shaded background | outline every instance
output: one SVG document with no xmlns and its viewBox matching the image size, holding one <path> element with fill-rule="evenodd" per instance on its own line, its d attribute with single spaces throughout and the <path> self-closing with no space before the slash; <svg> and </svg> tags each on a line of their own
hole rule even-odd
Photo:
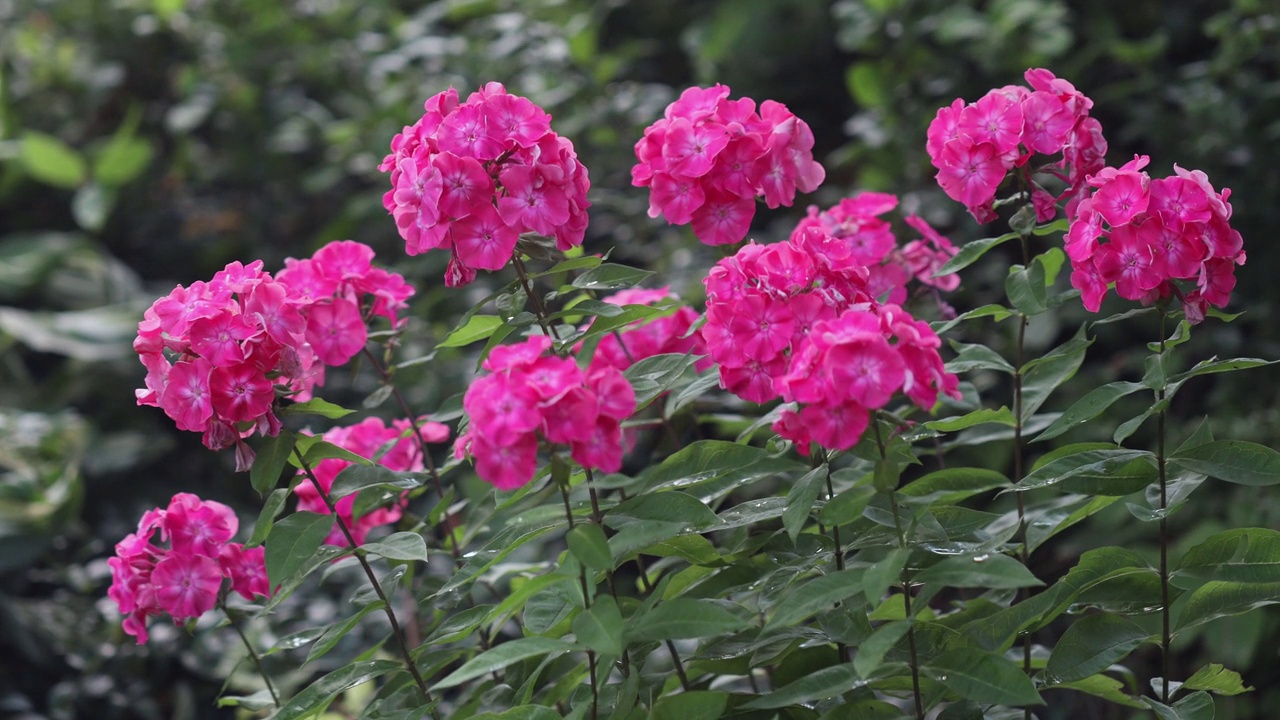
<svg viewBox="0 0 1280 720">
<path fill-rule="evenodd" d="M 824 3 L 811 0 L 461 0 L 435 3 L 223 0 L 0 0 L 0 659 L 0 717 L 193 718 L 232 716 L 211 704 L 230 668 L 222 649 L 229 633 L 158 630 L 146 653 L 133 647 L 105 599 L 108 554 L 142 512 L 185 490 L 255 512 L 255 498 L 226 458 L 204 451 L 194 433 L 178 433 L 162 412 L 132 402 L 144 372 L 129 348 L 143 308 L 176 285 L 207 278 L 231 260 L 263 259 L 268 270 L 340 237 L 363 241 L 418 287 L 410 335 L 426 349 L 485 288 L 446 294 L 439 284 L 444 262 L 434 254 L 409 259 L 379 200 L 388 183 L 375 169 L 392 135 L 419 115 L 423 99 L 453 84 L 464 93 L 495 78 L 553 113 L 555 130 L 573 140 L 594 181 L 587 249 L 660 271 L 687 299 L 698 300 L 700 275 L 719 254 L 693 242 L 689 232 L 646 219 L 647 194 L 628 182 L 634 142 L 684 86 L 725 82 L 739 96 L 782 101 L 813 127 L 829 181 L 794 209 L 758 213 L 754 237 L 782 239 L 809 201 L 825 206 L 858 189 L 893 191 L 957 243 L 987 234 L 937 189 L 923 148 L 925 129 L 939 106 L 1021 80 L 1026 67 L 1046 66 L 1093 98 L 1116 164 L 1138 152 L 1152 155 L 1152 174 L 1171 174 L 1173 163 L 1206 171 L 1216 186 L 1228 185 L 1248 254 L 1231 309 L 1249 312 L 1230 326 L 1212 320 L 1199 328 L 1186 358 L 1211 354 L 1280 357 L 1274 318 L 1280 287 L 1269 271 L 1280 264 L 1280 174 L 1273 149 L 1280 140 L 1280 15 L 1268 1 L 871 0 Z M 1280 618 L 1264 609 L 1180 640 L 1188 665 L 1205 654 L 1240 671 L 1259 692 L 1219 704 L 1231 718 L 1268 718 L 1280 704 Z M 1217 436 L 1280 443 L 1276 372 L 1200 379 L 1175 402 L 1175 438 L 1210 411 Z M 1280 503 L 1255 491 L 1206 486 L 1173 525 L 1185 545 L 1226 526 L 1280 527 Z M 1100 543 L 1151 547 L 1151 535 L 1122 511 L 1100 515 L 1087 536 L 1070 535 L 1036 556 L 1036 572 L 1053 578 L 1083 550 Z M 1101 333 L 1070 393 L 1141 374 L 1142 348 L 1112 326 Z M 446 358 L 400 377 L 414 406 L 429 412 L 465 380 L 467 365 Z M 989 261 L 969 270 L 958 308 L 999 298 L 1003 267 Z M 364 377 L 335 373 L 325 398 L 357 403 L 372 387 Z M 1043 710 L 1043 717 L 1128 717 L 1114 708 L 1062 706 Z M 1057 324 L 1040 324 L 1030 343 L 1046 349 L 1063 333 Z M 327 612 L 319 600 L 282 618 L 285 624 Z M 973 338 L 1000 346 L 1007 328 L 989 325 Z"/>
</svg>

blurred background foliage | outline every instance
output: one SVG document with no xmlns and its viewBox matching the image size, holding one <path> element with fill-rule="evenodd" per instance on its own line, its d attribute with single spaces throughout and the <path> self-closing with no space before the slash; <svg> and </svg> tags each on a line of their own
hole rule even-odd
<svg viewBox="0 0 1280 720">
<path fill-rule="evenodd" d="M 1243 233 L 1249 255 L 1233 303 L 1248 313 L 1231 325 L 1211 321 L 1198 329 L 1187 359 L 1213 354 L 1280 357 L 1275 315 L 1280 289 L 1267 272 L 1280 262 L 1271 234 L 1280 224 L 1280 178 L 1273 150 L 1280 141 L 1280 13 L 1270 0 L 836 0 L 447 0 L 436 2 L 309 0 L 0 0 L 0 717 L 230 717 L 212 703 L 231 668 L 224 632 L 158 630 L 146 654 L 127 644 L 104 594 L 109 575 L 104 559 L 143 511 L 187 490 L 252 511 L 256 500 L 225 459 L 204 451 L 193 433 L 178 433 L 161 412 L 135 407 L 130 393 L 144 375 L 129 347 L 143 308 L 177 284 L 207 278 L 231 260 L 263 259 L 270 270 L 337 237 L 361 240 L 418 286 L 407 357 L 425 352 L 463 309 L 489 292 L 483 284 L 446 296 L 439 284 L 444 262 L 434 254 L 408 259 L 380 200 L 387 181 L 375 170 L 393 134 L 415 119 L 425 98 L 453 84 L 464 93 L 495 78 L 549 110 L 592 174 L 592 221 L 586 248 L 659 271 L 687 298 L 698 300 L 701 274 L 720 254 L 645 216 L 647 195 L 629 186 L 633 142 L 684 86 L 723 82 L 738 95 L 781 100 L 813 126 L 829 182 L 807 201 L 825 206 L 858 189 L 892 191 L 959 243 L 985 233 L 937 190 L 923 146 L 924 131 L 939 106 L 1021 80 L 1026 67 L 1047 66 L 1093 98 L 1117 163 L 1137 152 L 1151 154 L 1153 174 L 1164 175 L 1175 161 L 1233 189 L 1234 225 Z M 1205 643 L 1260 689 L 1229 704 L 1228 718 L 1266 717 L 1280 702 L 1280 618 L 1256 611 L 1224 623 L 1213 637 L 1183 637 L 1185 652 Z M 1279 393 L 1274 381 L 1201 379 L 1200 392 L 1179 394 L 1180 434 L 1210 411 L 1217 435 L 1277 444 Z M 1228 525 L 1280 526 L 1280 502 L 1251 498 L 1249 488 L 1208 492 L 1174 524 L 1188 542 Z M 1143 349 L 1113 329 L 1102 328 L 1076 386 L 1140 377 Z M 466 379 L 469 364 L 444 356 L 398 377 L 415 407 L 430 412 Z M 1119 512 L 1099 516 L 1092 536 L 1067 536 L 1060 557 L 1040 556 L 1036 569 L 1048 576 L 1105 533 L 1109 544 L 1151 544 L 1144 531 Z M 958 307 L 988 301 L 1004 270 L 990 262 L 970 274 Z M 362 375 L 333 373 L 325 397 L 355 404 L 375 386 Z M 754 235 L 765 242 L 782 238 L 803 210 L 759 213 Z M 1052 320 L 1032 328 L 1031 344 L 1046 349 L 1065 331 Z M 281 609 L 284 626 L 327 612 L 322 597 L 306 608 Z M 1042 717 L 1086 717 L 1103 708 L 1044 709 Z M 994 345 L 1009 328 L 990 325 Z M 254 689 L 236 674 L 230 689 Z"/>
</svg>

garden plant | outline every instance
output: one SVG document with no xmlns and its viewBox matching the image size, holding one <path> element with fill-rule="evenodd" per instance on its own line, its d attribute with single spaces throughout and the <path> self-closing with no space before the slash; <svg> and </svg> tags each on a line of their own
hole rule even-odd
<svg viewBox="0 0 1280 720">
<path fill-rule="evenodd" d="M 723 254 L 704 274 L 705 303 L 687 304 L 654 273 L 582 251 L 592 191 L 588 169 L 536 102 L 492 82 L 472 92 L 440 91 L 390 144 L 384 206 L 410 254 L 447 254 L 445 277 L 408 277 L 384 268 L 365 243 L 341 239 L 273 271 L 251 257 L 176 288 L 145 311 L 133 346 L 148 373 L 136 400 L 227 453 L 263 501 L 257 520 L 243 523 L 228 506 L 181 491 L 115 547 L 110 594 L 138 644 L 156 623 L 217 624 L 244 642 L 238 673 L 261 690 L 221 698 L 248 716 L 398 718 L 1028 718 L 1075 695 L 1162 720 L 1211 720 L 1217 698 L 1249 692 L 1248 678 L 1217 662 L 1177 675 L 1177 637 L 1280 599 L 1280 531 L 1233 526 L 1178 548 L 1168 526 L 1173 513 L 1196 513 L 1196 489 L 1220 481 L 1258 488 L 1280 484 L 1280 452 L 1259 443 L 1217 438 L 1212 416 L 1182 436 L 1169 430 L 1172 401 L 1210 376 L 1274 364 L 1263 357 L 1185 357 L 1180 350 L 1201 326 L 1235 320 L 1227 308 L 1248 244 L 1231 225 L 1230 190 L 1172 157 L 1112 159 L 1091 98 L 1047 69 L 1030 69 L 1021 83 L 941 108 L 918 145 L 932 160 L 941 189 L 995 235 L 956 246 L 890 193 L 858 192 L 825 209 L 814 206 L 786 237 L 749 237 L 755 215 L 792 204 L 824 183 L 809 124 L 778 102 L 733 96 L 726 85 L 688 88 L 636 141 L 632 184 L 648 191 L 650 218 L 682 227 Z M 429 353 L 406 353 L 406 301 L 427 286 L 465 294 L 481 272 L 502 274 Z M 1079 532 L 1115 504 L 1159 535 L 1157 557 L 1105 542 L 1051 570 L 1045 561 L 1063 532 Z M 1118 325 L 1146 357 L 1141 374 L 1062 399 L 1099 331 Z M 475 379 L 438 407 L 411 407 L 397 375 L 459 351 L 476 367 Z M 353 582 L 335 621 L 272 631 L 280 608 L 343 577 Z M 378 387 L 357 410 L 324 401 L 326 381 L 337 372 L 370 374 Z M 992 302 L 967 308 L 948 299 L 980 267 L 1003 280 Z M 1026 338 L 1034 327 L 1057 327 L 1054 346 L 1033 353 Z M 1081 305 L 1092 314 L 1078 329 L 1045 322 Z"/>
</svg>

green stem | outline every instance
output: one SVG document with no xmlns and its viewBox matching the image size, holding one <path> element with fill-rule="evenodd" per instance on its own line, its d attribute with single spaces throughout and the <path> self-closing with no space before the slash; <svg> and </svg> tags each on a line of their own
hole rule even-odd
<svg viewBox="0 0 1280 720">
<path fill-rule="evenodd" d="M 598 716 L 599 692 L 597 674 L 597 659 L 594 651 L 589 648 L 586 652 L 588 660 L 590 686 L 592 693 L 592 703 L 590 717 L 595 720 Z M 591 606 L 590 593 L 590 584 L 588 580 L 586 567 L 579 562 L 579 578 L 581 590 L 583 597 L 584 611 L 590 610 Z M 565 483 L 557 482 L 560 489 L 568 525 L 570 532 L 576 526 L 569 498 L 568 489 Z M 593 492 L 593 506 L 595 505 L 594 490 Z"/>
<path fill-rule="evenodd" d="M 1161 643 L 1161 663 L 1162 681 L 1161 702 L 1168 704 L 1170 697 L 1169 677 L 1170 669 L 1170 644 L 1171 640 L 1170 623 L 1168 554 L 1169 536 L 1167 521 L 1167 495 L 1166 438 L 1166 411 L 1162 406 L 1157 413 L 1157 462 L 1159 486 L 1159 508 L 1160 512 L 1159 527 L 1162 632 Z M 1163 357 L 1166 347 L 1166 332 L 1165 321 L 1166 315 L 1162 312 L 1160 316 L 1160 358 L 1156 361 L 1163 363 Z M 1166 393 L 1164 382 L 1156 392 L 1156 404 L 1163 404 Z"/>
<path fill-rule="evenodd" d="M 432 717 L 439 720 L 439 714 L 425 680 L 413 659 L 393 608 L 365 555 L 361 550 L 350 529 L 339 513 L 333 500 L 318 479 L 310 465 L 295 446 L 293 453 L 303 471 L 312 482 L 322 500 L 335 519 L 336 523 L 352 550 L 376 594 L 381 602 L 401 654 L 409 672 L 426 703 L 431 706 L 430 712 Z"/>
<path fill-rule="evenodd" d="M 538 321 L 545 335 L 554 341 L 560 339 L 552 331 L 548 320 L 549 314 L 542 298 L 534 293 L 532 283 L 519 253 L 515 253 L 513 257 L 513 263 L 527 298 L 533 304 Z"/>
<path fill-rule="evenodd" d="M 924 720 L 925 714 L 920 685 L 918 654 L 914 629 L 914 617 L 911 604 L 911 585 L 909 559 L 903 566 L 901 581 L 901 590 L 903 594 L 904 613 L 908 626 L 907 634 L 912 678 L 913 697 L 917 720 Z M 902 527 L 898 503 L 896 497 L 896 490 L 888 491 L 899 548 L 905 551 L 907 547 L 905 533 Z M 887 461 L 886 447 L 880 431 L 878 419 L 873 416 L 870 421 L 874 429 L 881 462 Z"/>
<path fill-rule="evenodd" d="M 270 694 L 276 707 L 280 707 L 281 703 L 276 690 L 264 666 L 261 656 L 257 653 L 237 620 L 237 613 L 227 606 L 224 599 L 220 604 L 230 624 L 240 638 L 248 653 L 252 659 Z"/>
<path fill-rule="evenodd" d="M 1024 390 L 1023 386 L 1024 372 L 1025 337 L 1030 318 L 1025 314 L 1019 312 L 1019 321 L 1015 351 L 1015 371 L 1013 375 L 1014 427 L 1014 474 L 1013 481 L 1015 485 L 1023 479 L 1025 471 L 1024 444 L 1023 434 L 1024 426 Z M 1029 552 L 1027 538 L 1026 508 L 1022 492 L 1016 492 L 1015 499 L 1018 519 L 1019 559 L 1025 567 L 1029 567 Z M 1032 646 L 1032 636 L 1028 634 L 1023 637 L 1022 647 L 1023 669 L 1028 676 L 1032 674 L 1031 654 Z M 1024 266 L 1030 263 L 1028 241 L 1026 236 L 1020 237 Z M 1016 600 L 1020 602 L 1030 596 L 1029 589 L 1019 587 Z M 1028 706 L 1024 711 L 1024 720 L 1032 720 L 1032 711 Z"/>
</svg>

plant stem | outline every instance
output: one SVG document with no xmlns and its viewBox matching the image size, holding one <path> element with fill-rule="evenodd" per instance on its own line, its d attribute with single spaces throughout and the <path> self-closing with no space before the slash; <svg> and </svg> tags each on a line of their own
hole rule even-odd
<svg viewBox="0 0 1280 720">
<path fill-rule="evenodd" d="M 920 686 L 919 666 L 914 628 L 914 617 L 911 604 L 911 589 L 909 560 L 904 562 L 901 579 L 901 588 L 903 595 L 904 613 L 908 628 L 907 633 L 912 677 L 913 697 L 917 720 L 924 720 L 925 714 Z M 907 544 L 899 513 L 899 507 L 896 497 L 896 490 L 888 491 L 894 523 L 900 549 L 907 550 Z M 874 430 L 881 461 L 887 461 L 886 447 L 880 431 L 878 418 L 872 416 L 871 421 Z"/>
<path fill-rule="evenodd" d="M 392 382 L 392 374 L 367 347 L 362 350 L 383 383 L 392 388 L 392 394 L 405 417 L 411 425 L 419 453 L 431 479 L 435 492 L 442 499 L 446 496 L 440 474 L 421 434 L 421 429 L 402 392 Z M 449 548 L 456 567 L 461 567 L 463 562 L 455 530 L 446 509 L 444 520 L 445 529 L 448 534 Z"/>
<path fill-rule="evenodd" d="M 839 527 L 832 525 L 831 530 L 831 535 L 833 542 L 834 562 L 837 571 L 843 571 L 845 567 L 841 538 Z M 826 453 L 822 450 L 820 458 L 817 452 L 814 456 L 814 464 L 816 468 L 820 462 L 826 469 L 825 481 L 828 501 L 832 499 L 835 494 L 829 466 L 826 466 L 827 460 Z M 846 663 L 851 660 L 848 646 L 844 642 L 838 641 L 837 648 L 841 662 Z M 819 521 L 819 531 L 825 534 L 826 530 L 825 526 Z M 841 603 L 836 603 L 837 609 Z"/>
<path fill-rule="evenodd" d="M 594 720 L 598 717 L 599 692 L 597 674 L 596 653 L 589 648 L 586 652 L 588 658 L 589 678 L 592 695 L 592 703 L 590 717 Z M 579 562 L 579 579 L 583 600 L 584 612 L 591 609 L 590 590 L 586 567 Z M 575 526 L 575 522 L 570 504 L 567 486 L 563 483 L 556 481 L 560 489 L 566 516 L 570 532 Z M 593 506 L 595 501 L 593 490 Z"/>
<path fill-rule="evenodd" d="M 1023 393 L 1025 337 L 1029 319 L 1025 313 L 1019 313 L 1019 321 L 1015 351 L 1015 371 L 1013 375 L 1014 427 L 1014 471 L 1013 484 L 1020 483 L 1024 476 L 1024 440 Z M 1015 492 L 1015 497 L 1018 520 L 1019 558 L 1024 566 L 1029 568 L 1029 557 L 1025 503 L 1022 492 Z M 1023 670 L 1028 675 L 1032 674 L 1031 656 L 1032 644 L 1032 636 L 1028 633 L 1022 641 Z M 1021 244 L 1024 266 L 1030 263 L 1027 236 L 1021 236 Z M 1027 588 L 1018 588 L 1016 601 L 1020 602 L 1029 596 L 1030 592 Z M 1031 720 L 1033 711 L 1027 706 L 1024 710 L 1024 720 Z"/>
<path fill-rule="evenodd" d="M 263 679 L 276 707 L 280 707 L 281 703 L 276 690 L 265 668 L 260 655 L 255 650 L 237 620 L 237 613 L 227 606 L 224 599 L 220 604 L 230 624 L 236 632 L 256 666 L 259 674 Z"/>
<path fill-rule="evenodd" d="M 303 471 L 312 482 L 321 498 L 335 519 L 336 523 L 352 550 L 376 594 L 383 604 L 383 609 L 387 617 L 403 659 L 410 674 L 427 704 L 431 706 L 430 713 L 433 718 L 440 719 L 432 694 L 429 690 L 425 680 L 413 659 L 393 608 L 365 555 L 360 549 L 350 529 L 339 513 L 335 504 L 316 476 L 312 468 L 295 446 L 293 453 Z"/>
<path fill-rule="evenodd" d="M 1168 704 L 1170 697 L 1169 679 L 1170 667 L 1170 644 L 1171 640 L 1170 623 L 1168 553 L 1169 536 L 1167 522 L 1167 495 L 1166 438 L 1166 411 L 1162 406 L 1157 413 L 1157 463 L 1159 487 L 1159 532 L 1162 630 L 1161 645 L 1161 663 L 1162 681 L 1161 702 Z M 1160 357 L 1157 362 L 1163 363 L 1163 357 L 1166 347 L 1165 313 L 1160 313 Z M 1156 402 L 1161 405 L 1165 399 L 1165 385 L 1163 381 L 1156 391 Z"/>
<path fill-rule="evenodd" d="M 557 335 L 553 333 L 548 322 L 549 313 L 541 298 L 534 293 L 532 284 L 519 253 L 514 253 L 513 258 L 513 263 L 527 297 L 533 304 L 538 321 L 545 335 L 554 341 L 558 339 Z"/>
<path fill-rule="evenodd" d="M 687 692 L 691 690 L 691 683 L 673 641 L 667 640 L 665 644 L 672 658 L 674 667 L 683 690 Z M 647 576 L 647 570 L 641 557 L 638 553 L 633 559 L 639 572 L 639 580 L 642 588 L 646 594 L 651 593 L 654 589 Z"/>
</svg>

